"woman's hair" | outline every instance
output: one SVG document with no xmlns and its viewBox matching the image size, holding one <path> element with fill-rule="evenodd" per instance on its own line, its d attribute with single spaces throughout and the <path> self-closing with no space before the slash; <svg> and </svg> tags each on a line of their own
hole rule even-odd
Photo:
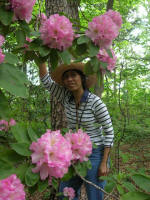
<svg viewBox="0 0 150 200">
<path fill-rule="evenodd" d="M 85 74 L 81 71 L 77 69 L 72 69 L 65 71 L 62 76 L 62 80 L 63 78 L 65 73 L 69 71 L 74 71 L 79 74 L 81 78 L 82 84 L 84 90 L 87 89 L 86 82 L 86 78 Z"/>
</svg>

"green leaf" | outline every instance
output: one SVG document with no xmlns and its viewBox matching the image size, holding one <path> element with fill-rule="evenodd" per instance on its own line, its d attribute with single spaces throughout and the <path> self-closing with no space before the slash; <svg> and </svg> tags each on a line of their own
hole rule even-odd
<svg viewBox="0 0 150 200">
<path fill-rule="evenodd" d="M 98 59 L 96 58 L 98 57 L 92 57 L 90 63 L 91 61 L 91 67 L 92 67 L 94 72 L 97 73 L 99 71 L 100 67 L 100 63 Z"/>
<path fill-rule="evenodd" d="M 57 190 L 59 186 L 59 180 L 58 180 L 54 178 L 52 178 L 52 186 L 53 186 L 55 190 Z"/>
<path fill-rule="evenodd" d="M 32 172 L 32 167 L 29 167 L 27 171 L 26 170 L 25 178 L 25 182 L 27 185 L 27 186 L 31 187 L 35 185 L 39 180 L 40 176 L 39 178 L 39 174 L 35 173 Z"/>
<path fill-rule="evenodd" d="M 128 182 L 123 182 L 123 186 L 130 192 L 135 192 L 136 191 L 136 187 L 130 182 L 126 181 Z"/>
<path fill-rule="evenodd" d="M 15 55 L 11 53 L 5 53 L 5 62 L 12 64 L 15 64 L 19 62 L 18 57 Z"/>
<path fill-rule="evenodd" d="M 48 186 L 48 179 L 44 180 L 46 181 L 39 181 L 38 184 L 38 191 L 41 192 L 45 191 Z"/>
<path fill-rule="evenodd" d="M 14 13 L 10 11 L 8 11 L 4 8 L 0 8 L 0 20 L 3 24 L 7 26 L 8 24 L 9 26 L 11 22 L 13 17 Z"/>
<path fill-rule="evenodd" d="M 30 36 L 30 28 L 28 24 L 24 21 L 23 20 L 20 24 L 21 30 L 23 30 L 24 31 L 26 35 Z"/>
<path fill-rule="evenodd" d="M 15 151 L 11 149 L 6 147 L 6 145 L 1 145 L 0 148 L 0 158 L 6 162 L 11 164 L 15 164 L 21 161 L 23 161 L 23 160 L 22 156 L 18 155 Z"/>
<path fill-rule="evenodd" d="M 114 58 L 113 57 L 112 53 L 110 49 L 106 49 L 107 52 L 110 58 Z"/>
<path fill-rule="evenodd" d="M 109 193 L 112 192 L 112 191 L 116 185 L 113 181 L 109 182 L 108 182 L 105 187 L 104 189 Z"/>
<path fill-rule="evenodd" d="M 91 62 L 89 60 L 85 65 L 84 69 L 84 73 L 87 75 L 93 74 L 94 73 L 93 69 L 91 65 Z"/>
<path fill-rule="evenodd" d="M 150 177 L 147 176 L 142 174 L 136 174 L 131 177 L 137 186 L 144 190 L 144 191 L 149 192 L 150 192 Z"/>
<path fill-rule="evenodd" d="M 116 186 L 118 191 L 120 195 L 123 195 L 125 192 L 122 186 L 118 184 Z"/>
<path fill-rule="evenodd" d="M 66 64 L 70 64 L 71 60 L 71 56 L 68 50 L 66 50 L 59 53 L 59 54 L 65 65 Z"/>
<path fill-rule="evenodd" d="M 45 46 L 40 46 L 39 48 L 39 52 L 42 57 L 44 57 L 48 55 L 50 53 L 51 49 Z"/>
<path fill-rule="evenodd" d="M 97 146 L 93 141 L 92 143 L 92 147 L 96 149 L 98 148 L 98 144 Z"/>
<path fill-rule="evenodd" d="M 85 35 L 82 36 L 77 39 L 77 44 L 80 44 L 87 43 L 91 40 Z"/>
<path fill-rule="evenodd" d="M 37 141 L 38 137 L 37 135 L 32 128 L 32 127 L 29 126 L 27 129 L 28 129 L 28 134 L 32 142 L 33 141 Z"/>
<path fill-rule="evenodd" d="M 26 98 L 28 95 L 27 89 L 24 85 L 28 83 L 28 81 L 24 73 L 20 71 L 14 66 L 10 64 L 2 63 L 0 66 L 0 87 L 4 89 L 14 95 Z"/>
<path fill-rule="evenodd" d="M 75 174 L 73 167 L 71 167 L 73 166 L 69 167 L 69 169 L 67 173 L 65 174 L 61 180 L 63 181 L 67 181 L 71 179 Z"/>
<path fill-rule="evenodd" d="M 150 199 L 150 195 L 144 194 L 146 193 L 138 192 L 129 192 L 127 193 L 122 196 L 121 196 L 120 200 L 146 200 Z"/>
<path fill-rule="evenodd" d="M 107 69 L 108 64 L 104 62 L 100 61 L 100 65 L 105 69 Z"/>
<path fill-rule="evenodd" d="M 88 47 L 86 43 L 82 43 L 84 44 L 77 45 L 75 51 L 78 56 L 80 56 L 84 54 L 87 54 L 87 49 Z"/>
<path fill-rule="evenodd" d="M 52 69 L 53 70 L 57 67 L 58 63 L 58 58 L 59 60 L 58 54 L 56 49 L 52 49 L 50 55 L 50 61 Z"/>
<path fill-rule="evenodd" d="M 0 180 L 3 179 L 7 178 L 9 176 L 14 173 L 15 173 L 15 169 L 12 167 L 14 166 L 9 163 L 1 159 L 0 160 Z"/>
<path fill-rule="evenodd" d="M 21 124 L 16 124 L 16 125 L 11 127 L 11 130 L 13 135 L 17 141 L 18 142 L 27 143 L 31 142 L 30 141 L 28 137 L 27 129 L 23 126 L 19 125 Z"/>
<path fill-rule="evenodd" d="M 29 50 L 25 51 L 24 52 L 23 62 L 26 63 L 28 61 L 33 61 L 35 58 L 35 52 L 33 51 L 27 51 Z"/>
<path fill-rule="evenodd" d="M 29 144 L 25 143 L 11 143 L 10 145 L 12 149 L 18 153 L 19 155 L 26 156 L 30 156 L 31 155 L 31 151 L 29 149 Z"/>
<path fill-rule="evenodd" d="M 16 171 L 17 172 L 15 172 L 18 178 L 23 182 L 25 182 L 25 174 L 29 166 L 29 164 L 27 163 L 24 163 L 20 164 L 18 167 L 17 165 Z"/>
<path fill-rule="evenodd" d="M 3 118 L 8 116 L 10 111 L 8 101 L 6 97 L 4 95 L 0 89 L 0 117 Z"/>
<path fill-rule="evenodd" d="M 40 35 L 40 33 L 35 31 L 31 31 L 33 32 L 30 32 L 31 36 L 39 37 Z"/>
<path fill-rule="evenodd" d="M 92 57 L 96 56 L 97 55 L 99 51 L 99 48 L 100 47 L 96 46 L 91 42 L 89 45 L 89 51 L 88 49 L 89 53 L 89 56 Z"/>
<path fill-rule="evenodd" d="M 76 170 L 77 173 L 80 173 L 78 174 L 84 177 L 87 175 L 87 172 L 89 165 L 87 162 L 80 162 L 82 163 L 79 162 L 74 165 L 74 166 Z"/>
<path fill-rule="evenodd" d="M 42 45 L 42 41 L 38 39 L 33 40 L 29 45 L 29 48 L 34 51 L 39 51 L 39 47 Z"/>
<path fill-rule="evenodd" d="M 24 45 L 26 41 L 26 36 L 24 31 L 22 30 L 17 30 L 15 34 L 16 34 L 16 38 L 17 42 L 20 47 Z"/>
</svg>

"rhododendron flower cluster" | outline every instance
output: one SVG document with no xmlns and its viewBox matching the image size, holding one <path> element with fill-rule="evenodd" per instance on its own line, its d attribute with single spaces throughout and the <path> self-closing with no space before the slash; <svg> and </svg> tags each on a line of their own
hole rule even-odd
<svg viewBox="0 0 150 200">
<path fill-rule="evenodd" d="M 14 173 L 13 175 L 12 175 L 5 179 L 1 180 L 0 181 L 0 200 L 25 200 L 25 196 L 24 187 L 21 183 L 20 181 Z"/>
<path fill-rule="evenodd" d="M 63 193 L 65 197 L 69 197 L 69 200 L 70 200 L 74 199 L 75 195 L 75 192 L 73 188 L 71 187 L 66 187 L 63 189 Z"/>
<path fill-rule="evenodd" d="M 61 134 L 59 130 L 55 131 L 47 130 L 47 132 L 41 136 L 42 137 L 37 140 L 37 142 L 33 142 L 30 147 L 30 150 L 33 151 L 32 156 L 31 154 L 32 159 L 32 163 L 36 164 L 36 166 L 33 170 L 34 173 L 40 172 L 40 176 L 42 180 L 46 179 L 48 176 L 51 180 L 52 177 L 58 178 L 62 178 L 64 175 L 68 170 L 68 168 L 71 164 L 72 153 L 70 144 Z"/>
<path fill-rule="evenodd" d="M 110 48 L 112 55 L 113 58 L 110 57 L 105 49 L 100 49 L 98 55 L 97 53 L 97 58 L 101 61 L 108 64 L 107 66 L 107 70 L 111 71 L 115 68 L 117 57 L 115 55 L 113 50 L 111 49 Z"/>
<path fill-rule="evenodd" d="M 13 119 L 9 119 L 11 120 L 9 122 L 5 120 L 0 120 L 0 131 L 5 130 L 3 131 L 8 131 L 10 127 L 10 126 L 14 126 L 16 123 L 17 122 Z"/>
<path fill-rule="evenodd" d="M 88 160 L 88 156 L 92 153 L 92 143 L 89 136 L 84 132 L 80 129 L 75 133 L 67 133 L 65 136 L 67 140 L 71 143 L 72 155 L 72 160 L 75 161 L 79 160 L 81 162 L 86 161 Z"/>
<path fill-rule="evenodd" d="M 32 17 L 32 13 L 33 7 L 36 1 L 37 0 L 9 0 L 11 4 L 11 8 L 13 9 L 14 13 L 14 18 L 15 20 L 19 19 L 20 20 L 24 20 L 28 23 L 29 23 Z"/>
<path fill-rule="evenodd" d="M 122 20 L 120 14 L 117 12 L 111 10 L 102 15 L 94 17 L 91 23 L 90 21 L 88 25 L 88 30 L 86 31 L 86 35 L 97 45 L 101 48 L 109 48 L 112 43 L 112 39 L 113 40 L 118 36 L 120 27 L 121 27 Z"/>
<path fill-rule="evenodd" d="M 2 49 L 0 48 L 0 65 L 4 60 L 5 56 L 2 52 Z M 5 40 L 5 39 L 1 34 L 0 36 L 0 47 L 2 46 Z"/>
<path fill-rule="evenodd" d="M 41 36 L 42 41 L 43 39 L 43 44 L 46 45 L 51 48 L 55 48 L 60 50 L 64 50 L 72 45 L 72 42 L 74 38 L 74 33 L 72 28 L 72 24 L 69 20 L 69 19 L 64 16 L 60 16 L 57 14 L 53 14 L 55 15 L 51 15 L 47 20 L 44 16 L 44 14 L 42 17 L 40 30 Z"/>
</svg>

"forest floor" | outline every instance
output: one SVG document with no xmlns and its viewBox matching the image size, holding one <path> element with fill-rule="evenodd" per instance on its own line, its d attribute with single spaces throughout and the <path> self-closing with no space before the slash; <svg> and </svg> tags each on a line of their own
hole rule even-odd
<svg viewBox="0 0 150 200">
<path fill-rule="evenodd" d="M 114 164 L 113 168 L 114 167 L 118 169 L 119 166 L 119 172 L 128 172 L 128 168 L 129 169 L 135 170 L 136 173 L 139 169 L 145 169 L 147 174 L 149 174 L 150 176 L 150 138 L 140 142 L 136 142 L 133 144 L 125 144 L 121 145 L 119 149 L 120 149 L 119 157 L 118 159 L 118 154 L 117 149 L 119 148 L 113 148 L 113 150 L 111 153 L 111 158 Z M 47 200 L 47 198 L 44 198 L 43 194 L 37 192 L 33 195 L 28 197 L 27 200 Z M 81 195 L 80 200 L 87 200 L 86 194 L 84 186 L 82 186 Z M 116 199 L 110 198 L 107 200 L 114 200 Z M 119 160 L 119 164 L 118 166 L 118 162 Z"/>
</svg>

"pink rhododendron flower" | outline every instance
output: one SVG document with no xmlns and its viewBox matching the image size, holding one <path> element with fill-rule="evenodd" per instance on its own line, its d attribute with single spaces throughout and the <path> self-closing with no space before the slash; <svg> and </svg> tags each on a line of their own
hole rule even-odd
<svg viewBox="0 0 150 200">
<path fill-rule="evenodd" d="M 9 122 L 5 120 L 0 120 L 0 131 L 5 130 L 3 131 L 8 131 L 10 127 L 10 126 L 14 126 L 16 123 L 17 122 L 13 119 L 9 119 L 11 120 Z"/>
<path fill-rule="evenodd" d="M 16 121 L 14 119 L 10 119 L 9 124 L 9 126 L 13 126 L 16 125 Z"/>
<path fill-rule="evenodd" d="M 34 4 L 35 4 L 36 0 L 9 0 L 11 4 L 11 6 L 14 12 L 14 18 L 15 20 L 19 19 L 20 20 L 25 20 L 28 24 L 30 21 L 32 16 L 32 12 Z"/>
<path fill-rule="evenodd" d="M 2 46 L 5 40 L 5 39 L 1 34 L 0 36 L 0 48 Z"/>
<path fill-rule="evenodd" d="M 97 16 L 93 18 L 92 22 L 89 22 L 88 27 L 88 31 L 87 29 L 86 34 L 95 44 L 96 45 L 100 46 L 100 48 L 109 48 L 112 43 L 112 40 L 116 38 L 118 36 L 119 32 L 117 25 L 113 22 L 113 21 L 108 15 L 104 14 L 104 15 Z"/>
<path fill-rule="evenodd" d="M 1 180 L 0 181 L 0 200 L 25 200 L 25 196 L 24 187 L 21 183 L 20 181 L 14 173 L 13 175 L 12 175 L 5 179 Z"/>
<path fill-rule="evenodd" d="M 105 13 L 105 15 L 108 15 L 118 27 L 118 29 L 120 29 L 122 24 L 122 18 L 119 12 L 114 11 L 110 9 L 110 10 Z"/>
<path fill-rule="evenodd" d="M 4 62 L 5 55 L 2 53 L 2 49 L 0 47 L 0 64 Z"/>
<path fill-rule="evenodd" d="M 88 160 L 88 156 L 92 153 L 92 143 L 89 136 L 84 132 L 80 129 L 79 128 L 78 132 L 74 133 L 66 133 L 65 137 L 66 137 L 67 140 L 71 143 L 72 147 L 71 147 L 73 155 L 72 156 L 72 160 L 76 161 L 79 160 L 80 160 L 80 162 L 86 161 Z"/>
<path fill-rule="evenodd" d="M 47 132 L 41 136 L 42 137 L 37 140 L 37 142 L 33 142 L 30 147 L 30 150 L 33 151 L 32 156 L 31 154 L 32 159 L 32 163 L 36 164 L 36 166 L 33 170 L 34 173 L 40 172 L 40 176 L 42 180 L 46 179 L 49 175 L 50 180 L 52 178 L 50 177 L 62 178 L 67 171 L 71 163 L 72 154 L 71 147 L 70 143 L 61 135 L 59 130 L 55 131 L 47 130 Z"/>
<path fill-rule="evenodd" d="M 113 50 L 111 49 L 110 48 L 113 58 L 110 57 L 105 49 L 100 49 L 98 54 L 97 57 L 99 60 L 103 62 L 108 64 L 107 67 L 108 70 L 111 71 L 115 68 L 117 57 L 115 55 Z"/>
<path fill-rule="evenodd" d="M 3 120 L 0 120 L 0 131 L 5 130 L 3 131 L 8 131 L 9 126 L 7 121 Z"/>
<path fill-rule="evenodd" d="M 41 24 L 40 30 L 41 36 L 42 41 L 43 39 L 43 43 L 51 48 L 55 48 L 60 50 L 64 50 L 72 45 L 72 42 L 74 38 L 74 33 L 72 28 L 72 24 L 69 20 L 69 19 L 64 16 L 60 16 L 57 14 L 53 14 L 55 15 L 51 15 L 47 20 L 43 20 Z"/>
<path fill-rule="evenodd" d="M 64 196 L 69 197 L 69 200 L 70 200 L 74 199 L 75 195 L 75 192 L 73 188 L 71 187 L 65 187 L 63 190 L 63 192 Z"/>
</svg>

